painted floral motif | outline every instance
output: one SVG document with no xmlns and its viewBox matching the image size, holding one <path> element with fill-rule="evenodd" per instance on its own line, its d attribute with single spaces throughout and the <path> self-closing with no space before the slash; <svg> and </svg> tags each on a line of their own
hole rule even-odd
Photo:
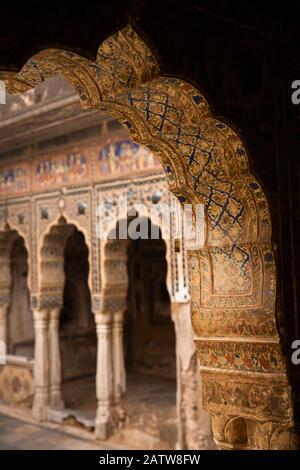
<svg viewBox="0 0 300 470">
<path fill-rule="evenodd" d="M 200 361 L 201 365 L 206 366 L 210 365 L 216 368 L 222 368 L 244 370 L 260 372 L 273 372 L 283 370 L 284 367 L 278 346 L 274 345 L 263 346 L 260 344 L 241 344 L 231 343 L 230 345 L 226 344 L 215 344 L 198 342 L 197 347 L 200 357 Z"/>
</svg>

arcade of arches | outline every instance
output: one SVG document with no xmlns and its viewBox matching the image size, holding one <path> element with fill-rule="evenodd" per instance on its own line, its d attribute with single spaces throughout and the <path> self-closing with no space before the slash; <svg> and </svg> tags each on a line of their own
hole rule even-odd
<svg viewBox="0 0 300 470">
<path fill-rule="evenodd" d="M 158 196 L 172 204 L 204 204 L 206 228 L 205 243 L 199 250 L 188 250 L 184 240 L 165 240 L 167 264 L 166 291 L 160 292 L 165 311 L 170 310 L 176 333 L 177 427 L 177 445 L 183 447 L 206 446 L 209 440 L 207 416 L 198 404 L 202 393 L 204 409 L 211 414 L 213 437 L 221 448 L 291 449 L 295 444 L 292 391 L 280 342 L 280 320 L 276 308 L 276 266 L 271 240 L 271 221 L 268 202 L 261 186 L 251 173 L 247 153 L 239 137 L 228 126 L 214 118 L 205 99 L 197 89 L 182 80 L 161 76 L 157 60 L 131 27 L 127 27 L 106 40 L 100 47 L 95 63 L 68 51 L 46 50 L 31 58 L 17 74 L 3 74 L 9 93 L 18 94 L 28 91 L 47 79 L 62 74 L 76 90 L 86 111 L 86 121 L 94 122 L 97 110 L 113 116 L 125 126 L 134 142 L 144 145 L 152 154 L 142 158 L 134 148 L 136 175 L 125 157 L 117 167 L 109 149 L 101 153 L 94 142 L 89 148 L 89 158 L 81 158 L 84 153 L 78 143 L 67 159 L 69 171 L 66 179 L 62 150 L 55 164 L 42 163 L 42 155 L 51 151 L 40 144 L 27 145 L 13 177 L 3 169 L 5 190 L 1 220 L 1 255 L 5 269 L 0 270 L 1 331 L 4 336 L 9 309 L 13 309 L 10 265 L 19 270 L 10 259 L 12 234 L 16 232 L 24 239 L 29 267 L 28 279 L 35 332 L 34 387 L 28 378 L 32 372 L 32 362 L 18 366 L 26 380 L 19 378 L 17 387 L 34 393 L 33 414 L 37 419 L 46 419 L 53 408 L 63 407 L 61 366 L 68 357 L 61 358 L 63 335 L 58 334 L 60 316 L 63 311 L 62 331 L 75 320 L 69 306 L 74 300 L 68 296 L 72 259 L 69 255 L 75 230 L 81 233 L 75 252 L 84 266 L 81 272 L 82 289 L 76 288 L 76 295 L 86 296 L 86 304 L 75 321 L 86 322 L 85 354 L 89 355 L 88 364 L 96 363 L 96 390 L 97 402 L 95 433 L 98 438 L 106 438 L 123 418 L 122 396 L 125 390 L 124 348 L 122 342 L 123 315 L 128 306 L 137 301 L 142 307 L 141 292 L 136 293 L 137 278 L 128 291 L 128 280 L 137 267 L 126 268 L 127 252 L 122 244 L 97 240 L 94 217 L 97 204 L 114 205 L 119 195 L 125 192 L 133 207 L 138 199 L 149 203 Z M 169 351 L 154 351 L 155 355 L 150 358 L 151 339 L 142 365 L 160 374 L 163 367 L 168 370 Z M 189 317 L 190 310 L 201 372 L 201 384 L 198 375 Z M 71 100 L 69 96 L 65 101 L 67 116 L 61 121 L 71 126 Z M 154 316 L 162 316 L 156 304 L 159 294 L 157 289 L 157 294 L 148 305 Z M 146 343 L 135 336 L 131 325 L 133 336 L 129 342 L 135 351 Z M 97 339 L 88 328 L 94 319 L 96 326 Z M 153 155 L 160 161 L 166 176 L 162 175 Z M 55 142 L 69 144 L 68 139 L 57 138 Z M 13 148 L 7 148 L 7 158 L 12 158 Z M 77 137 L 83 136 L 73 122 Z M 166 349 L 175 342 L 163 341 Z M 190 286 L 188 279 L 187 256 L 189 260 Z M 138 360 L 133 356 L 132 364 L 138 366 Z M 56 121 L 63 116 L 57 111 Z M 69 346 L 65 356 L 73 352 Z M 48 112 L 54 112 L 50 102 Z M 152 276 L 150 267 L 145 274 Z M 120 182 L 120 172 L 125 178 Z"/>
<path fill-rule="evenodd" d="M 131 141 L 128 134 L 119 123 L 102 112 L 83 113 L 75 93 L 62 78 L 55 78 L 19 98 L 10 98 L 1 121 L 6 130 L 7 142 L 2 142 L 1 189 L 1 261 L 5 269 L 1 269 L 1 339 L 7 342 L 7 361 L 0 374 L 0 391 L 3 404 L 20 412 L 32 409 L 32 416 L 39 421 L 54 421 L 70 432 L 76 428 L 90 432 L 91 437 L 112 440 L 114 445 L 154 448 L 171 447 L 212 448 L 210 419 L 202 408 L 200 382 L 189 312 L 190 306 L 187 249 L 183 238 L 165 237 L 167 233 L 161 230 L 162 217 L 160 203 L 179 209 L 176 198 L 170 193 L 162 167 L 151 151 Z M 140 207 L 142 224 L 147 226 L 147 239 L 119 239 L 119 222 L 108 216 L 123 196 L 127 196 L 128 212 Z M 107 219 L 107 237 L 99 238 L 96 232 L 101 221 L 104 230 Z M 174 210 L 168 223 L 170 229 L 178 212 Z M 105 212 L 98 217 L 96 207 L 105 207 Z M 41 124 L 43 115 L 47 118 L 48 128 Z M 160 236 L 156 239 L 149 239 L 152 232 Z M 31 131 L 29 145 L 25 139 Z M 10 124 L 17 112 L 15 125 Z M 38 104 L 35 95 L 41 96 Z"/>
</svg>

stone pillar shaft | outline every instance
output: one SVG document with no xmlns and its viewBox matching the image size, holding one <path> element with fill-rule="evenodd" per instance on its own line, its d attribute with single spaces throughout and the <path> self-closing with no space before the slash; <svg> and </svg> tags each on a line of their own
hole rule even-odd
<svg viewBox="0 0 300 470">
<path fill-rule="evenodd" d="M 190 302 L 171 302 L 172 318 L 174 322 L 176 337 L 177 384 L 177 449 L 211 449 L 215 447 L 212 439 L 211 420 L 207 412 L 203 409 L 201 401 L 202 392 L 199 365 L 197 361 L 196 351 L 194 343 L 194 333 L 192 327 L 190 316 Z"/>
<path fill-rule="evenodd" d="M 35 392 L 32 413 L 34 418 L 40 421 L 46 420 L 47 414 L 48 396 L 49 374 L 48 338 L 48 310 L 35 310 L 33 313 L 34 318 L 35 338 L 35 352 L 34 375 Z"/>
<path fill-rule="evenodd" d="M 107 314 L 97 313 L 95 317 L 97 336 L 97 365 L 96 382 L 97 410 L 95 424 L 95 434 L 97 439 L 106 439 L 109 435 L 111 430 L 112 412 L 113 385 L 112 348 L 112 333 L 111 316 L 108 312 Z"/>
<path fill-rule="evenodd" d="M 61 359 L 60 352 L 59 329 L 59 325 L 60 307 L 55 307 L 50 311 L 49 326 L 49 346 L 50 382 L 50 405 L 56 408 L 63 408 L 64 404 L 61 395 Z"/>
<path fill-rule="evenodd" d="M 114 397 L 117 402 L 124 394 L 126 390 L 126 378 L 124 358 L 123 335 L 123 320 L 124 314 L 122 311 L 113 313 L 112 318 L 112 335 L 113 357 L 113 371 L 114 393 Z"/>
</svg>

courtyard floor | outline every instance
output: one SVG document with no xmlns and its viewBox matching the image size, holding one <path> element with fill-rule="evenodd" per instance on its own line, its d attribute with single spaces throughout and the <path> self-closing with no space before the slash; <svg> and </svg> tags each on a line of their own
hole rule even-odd
<svg viewBox="0 0 300 470">
<path fill-rule="evenodd" d="M 136 374 L 128 374 L 126 399 L 123 400 L 124 418 L 123 424 L 107 441 L 95 442 L 93 431 L 80 423 L 74 416 L 73 410 L 78 412 L 80 416 L 88 420 L 93 425 L 96 409 L 95 384 L 93 379 L 82 379 L 65 384 L 63 388 L 63 396 L 69 411 L 69 418 L 56 421 L 48 421 L 38 424 L 33 420 L 30 409 L 26 408 L 0 405 L 0 449 L 48 450 L 55 449 L 74 449 L 91 450 L 114 449 L 173 449 L 176 442 L 176 383 L 172 380 Z"/>
<path fill-rule="evenodd" d="M 121 444 L 126 448 L 171 449 L 175 447 L 177 431 L 176 420 L 176 381 L 171 379 L 147 375 L 132 373 L 127 373 L 127 388 L 125 396 L 122 402 L 122 407 L 124 411 L 124 420 L 123 425 L 119 430 L 115 430 L 114 435 L 107 441 L 113 445 Z M 95 418 L 97 404 L 96 401 L 94 379 L 86 378 L 72 381 L 63 385 L 63 397 L 68 409 L 76 410 L 81 417 L 93 422 Z M 72 424 L 72 419 L 64 422 Z"/>
<path fill-rule="evenodd" d="M 101 450 L 106 449 L 98 444 L 96 445 L 78 438 L 66 435 L 60 432 L 44 428 L 37 425 L 26 423 L 17 419 L 5 416 L 0 413 L 0 450 Z"/>
</svg>

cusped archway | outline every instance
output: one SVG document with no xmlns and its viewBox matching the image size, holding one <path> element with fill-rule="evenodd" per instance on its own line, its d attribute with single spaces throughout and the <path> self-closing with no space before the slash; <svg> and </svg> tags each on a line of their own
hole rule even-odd
<svg viewBox="0 0 300 470">
<path fill-rule="evenodd" d="M 229 126 L 213 117 L 206 101 L 201 92 L 182 79 L 161 77 L 157 60 L 139 36 L 129 26 L 105 40 L 100 47 L 95 64 L 69 51 L 47 50 L 39 53 L 29 61 L 18 74 L 5 76 L 8 90 L 13 93 L 24 92 L 47 78 L 62 73 L 74 86 L 81 98 L 83 106 L 104 109 L 120 120 L 128 129 L 134 140 L 147 146 L 157 155 L 165 169 L 170 189 L 182 203 L 191 203 L 195 209 L 197 204 L 204 204 L 207 227 L 205 246 L 190 251 L 191 273 L 192 316 L 201 368 L 204 405 L 212 416 L 216 435 L 224 435 L 224 415 L 250 419 L 258 424 L 253 431 L 253 448 L 273 448 L 271 436 L 275 433 L 290 437 L 279 440 L 282 448 L 290 448 L 293 425 L 293 409 L 290 386 L 281 348 L 275 303 L 276 299 L 276 267 L 271 237 L 271 221 L 268 201 L 260 184 L 251 173 L 247 153 L 241 139 Z"/>
</svg>

